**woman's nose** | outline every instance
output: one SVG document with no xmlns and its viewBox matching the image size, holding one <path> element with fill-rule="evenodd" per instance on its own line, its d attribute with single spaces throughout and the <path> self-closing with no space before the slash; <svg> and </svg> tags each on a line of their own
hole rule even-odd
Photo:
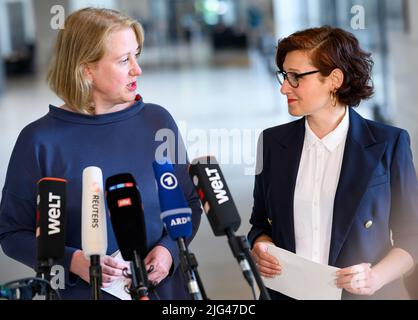
<svg viewBox="0 0 418 320">
<path fill-rule="evenodd" d="M 132 66 L 131 70 L 130 71 L 130 75 L 133 76 L 138 76 L 142 74 L 142 70 L 140 66 L 139 65 L 136 60 L 134 60 Z"/>
<path fill-rule="evenodd" d="M 292 88 L 289 83 L 287 79 L 286 78 L 281 86 L 280 90 L 281 94 L 285 95 L 291 92 Z"/>
</svg>

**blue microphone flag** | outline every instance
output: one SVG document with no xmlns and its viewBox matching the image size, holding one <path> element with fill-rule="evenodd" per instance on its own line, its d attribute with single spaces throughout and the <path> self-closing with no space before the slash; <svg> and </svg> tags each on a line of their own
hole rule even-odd
<svg viewBox="0 0 418 320">
<path fill-rule="evenodd" d="M 192 211 L 188 205 L 181 189 L 174 171 L 174 167 L 168 159 L 158 160 L 153 162 L 154 175 L 157 182 L 159 199 L 161 211 L 161 215 L 160 216 L 171 239 L 176 240 L 180 237 L 188 238 L 192 233 L 192 228 L 191 217 Z"/>
</svg>

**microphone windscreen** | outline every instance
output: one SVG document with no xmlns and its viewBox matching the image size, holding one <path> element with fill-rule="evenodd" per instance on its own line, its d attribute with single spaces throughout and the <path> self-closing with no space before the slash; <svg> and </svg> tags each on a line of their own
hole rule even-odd
<svg viewBox="0 0 418 320">
<path fill-rule="evenodd" d="M 188 205 L 181 189 L 178 184 L 178 180 L 175 174 L 173 166 L 167 158 L 160 161 L 154 161 L 153 164 L 154 173 L 158 188 L 158 192 L 161 211 L 160 215 L 162 220 L 171 239 L 176 240 L 180 237 L 188 238 L 192 233 L 192 228 L 191 215 L 192 211 Z"/>
<path fill-rule="evenodd" d="M 206 156 L 194 159 L 189 169 L 189 174 L 196 189 L 215 236 L 225 235 L 227 229 L 237 230 L 242 222 L 224 177 L 217 161 L 215 157 L 211 156 Z"/>
<path fill-rule="evenodd" d="M 107 228 L 105 207 L 103 185 L 103 177 L 101 169 L 97 167 L 91 166 L 83 169 L 82 184 L 82 219 L 81 223 L 82 233 L 82 249 L 86 257 L 90 257 L 92 255 L 105 255 L 107 250 Z"/>
<path fill-rule="evenodd" d="M 131 174 L 127 173 L 117 174 L 106 179 L 106 198 L 113 228 L 123 259 L 127 261 L 133 261 L 134 249 L 139 254 L 141 259 L 145 258 L 147 254 L 147 247 L 145 221 L 141 197 L 134 178 Z"/>
<path fill-rule="evenodd" d="M 38 261 L 50 259 L 60 259 L 64 256 L 65 242 L 66 214 L 66 185 L 67 181 L 65 179 L 46 177 L 39 180 L 37 186 L 37 202 L 36 225 L 37 251 L 37 255 Z"/>
</svg>

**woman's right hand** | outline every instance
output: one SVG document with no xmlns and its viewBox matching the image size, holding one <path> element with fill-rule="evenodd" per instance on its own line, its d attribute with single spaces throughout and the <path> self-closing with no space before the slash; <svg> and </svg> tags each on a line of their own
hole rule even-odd
<svg viewBox="0 0 418 320">
<path fill-rule="evenodd" d="M 279 261 L 273 256 L 267 252 L 267 245 L 272 243 L 271 239 L 267 237 L 263 237 L 258 238 L 254 244 L 252 251 L 253 256 L 257 266 L 260 273 L 263 277 L 272 278 L 276 276 L 281 274 L 281 267 Z"/>
<path fill-rule="evenodd" d="M 110 256 L 101 257 L 102 277 L 102 286 L 106 287 L 110 286 L 112 282 L 118 278 L 123 276 L 122 272 L 125 267 L 129 269 L 129 265 L 127 262 L 121 261 Z M 78 250 L 73 253 L 69 271 L 79 276 L 80 278 L 89 283 L 90 281 L 89 269 L 90 265 L 90 260 L 86 258 L 82 250 Z"/>
</svg>

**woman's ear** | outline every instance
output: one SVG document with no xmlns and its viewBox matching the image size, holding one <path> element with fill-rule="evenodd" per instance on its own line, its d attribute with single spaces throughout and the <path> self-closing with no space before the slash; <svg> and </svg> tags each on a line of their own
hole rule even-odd
<svg viewBox="0 0 418 320">
<path fill-rule="evenodd" d="M 92 66 L 89 64 L 83 64 L 82 66 L 83 74 L 87 80 L 92 83 L 93 81 L 93 73 Z"/>
<path fill-rule="evenodd" d="M 331 79 L 333 88 L 337 90 L 341 87 L 344 81 L 344 74 L 341 69 L 337 68 L 331 72 Z"/>
</svg>

